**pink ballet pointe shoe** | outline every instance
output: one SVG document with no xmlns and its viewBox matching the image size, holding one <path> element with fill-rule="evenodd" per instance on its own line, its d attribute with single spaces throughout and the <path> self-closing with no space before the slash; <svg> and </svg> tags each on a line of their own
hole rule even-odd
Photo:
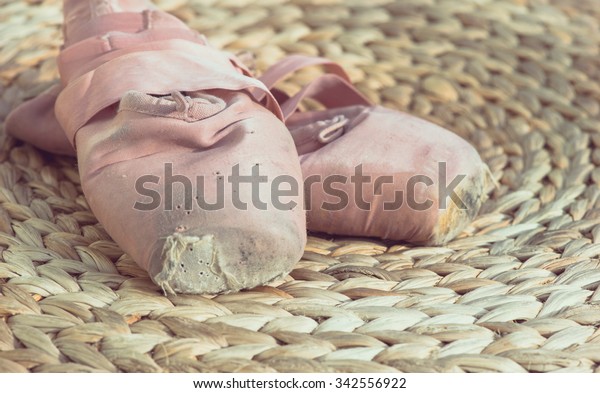
<svg viewBox="0 0 600 393">
<path fill-rule="evenodd" d="M 325 59 L 297 55 L 288 57 L 265 72 L 260 79 L 270 88 L 294 71 L 307 66 L 323 65 L 328 72 L 307 85 L 292 98 L 276 91 L 288 127 L 294 139 L 299 155 L 306 188 L 307 208 L 307 226 L 309 230 L 339 235 L 366 236 L 435 245 L 447 242 L 460 233 L 473 219 L 486 197 L 486 189 L 491 180 L 489 170 L 472 146 L 454 133 L 422 119 L 395 110 L 373 105 L 351 85 L 349 78 L 340 66 Z M 308 97 L 324 105 L 325 110 L 303 112 L 298 110 L 299 103 Z"/>
<path fill-rule="evenodd" d="M 283 122 L 278 104 L 261 82 L 253 78 L 237 60 L 207 45 L 205 39 L 174 17 L 156 10 L 147 1 L 78 1 L 65 1 L 65 45 L 58 60 L 62 89 L 55 99 L 54 113 L 65 138 L 77 154 L 82 187 L 90 207 L 110 235 L 150 276 L 166 292 L 193 293 L 222 293 L 261 285 L 288 273 L 301 257 L 306 240 L 301 171 L 292 139 Z M 25 140 L 27 123 L 17 124 L 20 117 L 15 113 L 11 131 Z M 41 98 L 29 104 L 50 107 L 50 99 Z M 262 106 L 252 95 L 259 91 L 266 97 Z M 49 143 L 45 147 L 57 147 Z"/>
</svg>

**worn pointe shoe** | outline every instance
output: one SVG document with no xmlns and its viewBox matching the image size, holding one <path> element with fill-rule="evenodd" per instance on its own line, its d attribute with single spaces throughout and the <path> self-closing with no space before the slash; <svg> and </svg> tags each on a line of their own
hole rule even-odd
<svg viewBox="0 0 600 393">
<path fill-rule="evenodd" d="M 294 139 L 300 158 L 306 189 L 308 230 L 332 234 L 375 237 L 435 245 L 447 242 L 461 232 L 477 213 L 486 195 L 486 189 L 491 180 L 489 170 L 471 145 L 450 131 L 429 122 L 401 112 L 373 105 L 351 85 L 348 76 L 340 66 L 325 59 L 296 55 L 285 59 L 265 72 L 260 79 L 270 88 L 294 71 L 307 66 L 322 65 L 329 71 L 309 84 L 293 97 L 288 97 L 279 91 L 272 91 L 278 97 L 288 127 Z M 327 109 L 321 111 L 297 111 L 299 104 L 308 97 L 319 102 Z"/>
<path fill-rule="evenodd" d="M 279 107 L 263 84 L 252 78 L 236 60 L 207 45 L 203 37 L 190 30 L 176 18 L 154 9 L 146 1 L 87 1 L 71 0 L 64 3 L 66 41 L 58 61 L 62 84 L 54 106 L 57 122 L 77 154 L 83 192 L 92 210 L 114 240 L 167 292 L 196 293 L 218 293 L 238 290 L 263 284 L 288 273 L 301 257 L 306 240 L 305 215 L 302 206 L 303 197 L 301 185 L 301 173 L 292 139 L 283 123 Z M 12 133 L 39 146 L 49 147 L 34 134 L 24 134 L 28 125 L 18 121 L 29 108 L 25 107 L 13 116 Z M 262 91 L 267 97 L 265 106 L 260 104 L 251 96 L 253 91 Z M 48 109 L 47 97 L 29 104 Z M 47 132 L 56 132 L 56 127 L 50 127 Z"/>
</svg>

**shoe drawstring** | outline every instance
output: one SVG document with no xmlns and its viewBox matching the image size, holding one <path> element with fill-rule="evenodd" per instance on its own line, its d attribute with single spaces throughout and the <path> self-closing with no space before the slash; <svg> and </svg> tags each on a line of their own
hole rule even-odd
<svg viewBox="0 0 600 393">
<path fill-rule="evenodd" d="M 331 142 L 335 140 L 344 134 L 345 130 L 344 126 L 349 122 L 349 119 L 342 115 L 337 115 L 331 119 L 318 121 L 314 124 L 320 129 L 317 134 L 317 140 L 321 143 L 326 144 Z"/>
<path fill-rule="evenodd" d="M 189 113 L 190 103 L 190 97 L 186 96 L 184 96 L 181 92 L 177 91 L 172 91 L 171 96 L 173 100 L 176 104 L 176 110 L 187 115 Z"/>
</svg>

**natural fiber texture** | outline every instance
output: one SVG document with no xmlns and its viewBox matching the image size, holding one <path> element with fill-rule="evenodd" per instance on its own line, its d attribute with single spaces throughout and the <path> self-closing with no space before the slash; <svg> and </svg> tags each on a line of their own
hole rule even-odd
<svg viewBox="0 0 600 393">
<path fill-rule="evenodd" d="M 364 239 L 311 237 L 304 257 L 290 276 L 260 289 L 220 296 L 164 296 L 141 269 L 112 242 L 89 211 L 80 189 L 74 160 L 48 155 L 8 138 L 3 141 L 0 156 L 0 371 L 229 371 L 364 372 L 387 371 L 499 371 L 503 372 L 600 371 L 600 158 L 600 2 L 593 0 L 459 0 L 287 0 L 241 1 L 166 1 L 157 3 L 207 35 L 212 44 L 236 52 L 247 50 L 255 55 L 256 68 L 261 71 L 288 53 L 322 54 L 344 64 L 361 90 L 375 101 L 431 119 L 469 139 L 478 148 L 499 183 L 477 219 L 460 238 L 442 247 L 423 248 Z M 60 1 L 0 1 L 0 120 L 18 103 L 46 89 L 57 77 L 55 60 L 61 40 Z M 291 93 L 319 73 L 311 69 L 283 86 Z"/>
</svg>

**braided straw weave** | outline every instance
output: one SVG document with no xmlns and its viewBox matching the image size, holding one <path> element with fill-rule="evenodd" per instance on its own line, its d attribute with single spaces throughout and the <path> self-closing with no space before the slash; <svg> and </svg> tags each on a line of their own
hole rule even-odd
<svg viewBox="0 0 600 393">
<path fill-rule="evenodd" d="M 360 89 L 374 101 L 438 122 L 473 142 L 499 182 L 474 223 L 457 239 L 443 247 L 417 247 L 368 239 L 310 237 L 303 259 L 289 276 L 268 286 L 239 293 L 213 297 L 165 296 L 100 227 L 81 193 L 75 160 L 49 155 L 3 136 L 0 152 L 0 371 L 253 372 L 354 372 L 497 371 L 501 372 L 600 371 L 600 31 L 600 2 L 593 0 L 260 0 L 189 1 L 165 0 L 157 3 L 209 37 L 213 45 L 235 52 L 248 51 L 255 55 L 255 67 L 259 72 L 288 53 L 321 54 L 343 63 Z M 46 89 L 57 77 L 55 60 L 61 40 L 61 13 L 59 0 L 25 1 L 0 0 L 0 120 L 18 103 Z M 312 68 L 282 85 L 290 93 L 319 74 Z"/>
</svg>

